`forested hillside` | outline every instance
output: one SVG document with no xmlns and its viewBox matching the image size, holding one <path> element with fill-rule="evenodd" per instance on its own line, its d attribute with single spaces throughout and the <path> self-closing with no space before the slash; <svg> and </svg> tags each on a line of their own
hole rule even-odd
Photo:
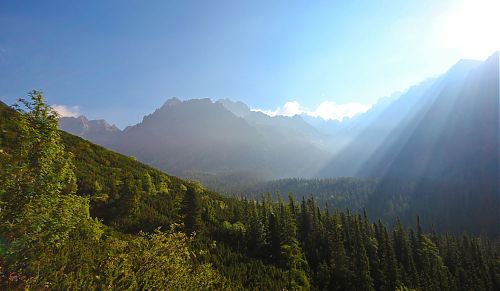
<svg viewBox="0 0 500 291">
<path fill-rule="evenodd" d="M 45 104 L 39 92 L 32 92 L 31 98 L 14 111 L 0 103 L 0 207 L 0 289 L 166 289 L 170 290 L 243 289 L 272 290 L 405 290 L 500 290 L 500 262 L 498 241 L 480 237 L 446 235 L 424 232 L 415 216 L 416 229 L 405 228 L 398 221 L 392 229 L 377 220 L 370 221 L 366 215 L 343 211 L 321 210 L 315 200 L 307 197 L 295 200 L 291 195 L 286 203 L 280 198 L 275 202 L 268 196 L 260 200 L 228 198 L 206 190 L 201 185 L 170 176 L 136 161 L 57 130 L 57 115 Z"/>
<path fill-rule="evenodd" d="M 415 226 L 415 216 L 420 216 L 422 228 L 427 231 L 451 232 L 460 235 L 465 231 L 478 235 L 485 233 L 491 238 L 497 238 L 499 229 L 498 220 L 498 204 L 492 203 L 483 206 L 480 211 L 467 213 L 465 209 L 473 207 L 484 193 L 474 191 L 470 189 L 470 182 L 464 181 L 459 181 L 444 183 L 428 180 L 411 181 L 399 179 L 365 179 L 348 177 L 324 179 L 303 179 L 293 178 L 268 181 L 261 181 L 254 179 L 253 183 L 245 180 L 238 182 L 236 178 L 232 183 L 225 183 L 228 178 L 215 180 L 205 185 L 207 188 L 229 196 L 260 200 L 268 194 L 276 201 L 280 195 L 286 199 L 289 193 L 296 199 L 303 197 L 314 199 L 321 209 L 327 209 L 331 211 L 348 209 L 356 213 L 362 213 L 365 209 L 372 219 L 380 219 L 391 226 L 398 217 L 405 226 Z M 486 217 L 491 217 L 490 224 L 482 221 Z M 494 197 L 490 196 L 490 201 L 495 201 Z M 470 196 L 464 198 L 464 193 Z"/>
<path fill-rule="evenodd" d="M 366 206 L 375 217 L 390 221 L 399 216 L 405 225 L 413 223 L 415 215 L 420 215 L 423 225 L 432 226 L 437 230 L 459 233 L 465 230 L 477 234 L 484 232 L 495 238 L 499 236 L 499 184 L 500 178 L 499 163 L 499 56 L 498 51 L 483 62 L 467 60 L 460 61 L 440 77 L 411 88 L 391 104 L 361 131 L 320 173 L 320 177 L 332 177 L 343 173 L 352 176 L 379 180 L 377 188 Z"/>
<path fill-rule="evenodd" d="M 258 180 L 252 183 L 224 183 L 225 179 L 214 183 L 206 184 L 206 187 L 223 194 L 238 197 L 244 197 L 248 199 L 255 199 L 260 200 L 268 195 L 268 193 L 276 202 L 280 196 L 287 201 L 289 193 L 296 199 L 301 199 L 302 197 L 313 198 L 322 209 L 328 209 L 331 211 L 348 209 L 358 213 L 362 213 L 364 209 L 368 207 L 368 202 L 375 191 L 378 184 L 376 180 L 354 178 L 348 177 L 342 178 L 318 179 L 310 179 L 290 178 L 263 182 Z"/>
</svg>

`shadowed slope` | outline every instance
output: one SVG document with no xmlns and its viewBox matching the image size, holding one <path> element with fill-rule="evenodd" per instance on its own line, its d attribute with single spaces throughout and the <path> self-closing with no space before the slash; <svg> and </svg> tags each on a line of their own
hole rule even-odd
<svg viewBox="0 0 500 291">
<path fill-rule="evenodd" d="M 432 222 L 436 228 L 457 231 L 478 231 L 478 226 L 494 236 L 498 236 L 499 192 L 499 146 L 498 142 L 499 118 L 499 109 L 498 52 L 480 65 L 475 67 L 468 73 L 459 78 L 458 74 L 445 80 L 434 101 L 407 124 L 401 125 L 399 137 L 385 141 L 390 145 L 378 151 L 365 165 L 360 175 L 381 178 L 379 188 L 374 196 L 379 202 L 372 211 L 373 215 L 389 216 L 400 215 L 409 222 L 415 214 L 422 215 L 423 221 Z"/>
</svg>

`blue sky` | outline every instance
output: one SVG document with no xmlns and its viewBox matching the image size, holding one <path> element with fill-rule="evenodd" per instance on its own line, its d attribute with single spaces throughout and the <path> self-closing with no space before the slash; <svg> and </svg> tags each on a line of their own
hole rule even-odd
<svg viewBox="0 0 500 291">
<path fill-rule="evenodd" d="M 111 1 L 0 1 L 0 99 L 10 104 L 34 88 L 43 90 L 49 103 L 60 105 L 94 118 L 103 118 L 122 127 L 135 123 L 173 96 L 183 99 L 208 97 L 213 99 L 226 98 L 243 101 L 253 108 L 284 113 L 285 103 L 298 105 L 299 110 L 315 111 L 320 104 L 344 106 L 352 103 L 369 106 L 379 98 L 404 89 L 426 78 L 444 72 L 461 58 L 484 59 L 500 47 L 500 23 L 497 16 L 499 6 L 496 0 L 390 1 Z"/>
</svg>

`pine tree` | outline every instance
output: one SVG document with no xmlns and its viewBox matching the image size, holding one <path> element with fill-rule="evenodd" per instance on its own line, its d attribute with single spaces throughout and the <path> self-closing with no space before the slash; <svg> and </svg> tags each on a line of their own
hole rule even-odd
<svg viewBox="0 0 500 291">
<path fill-rule="evenodd" d="M 261 222 L 257 208 L 256 203 L 251 203 L 251 208 L 249 218 L 249 225 L 247 233 L 247 239 L 248 249 L 251 255 L 256 256 L 256 257 L 261 256 L 265 245 L 265 237 L 264 228 Z"/>
<path fill-rule="evenodd" d="M 269 218 L 269 224 L 268 222 L 269 228 L 268 238 L 267 240 L 269 244 L 269 250 L 268 248 L 269 255 L 271 259 L 275 264 L 279 264 L 282 262 L 281 257 L 281 241 L 280 236 L 281 236 L 279 224 L 276 216 L 274 213 L 270 213 Z"/>
<path fill-rule="evenodd" d="M 360 223 L 358 219 L 355 219 L 353 243 L 354 241 L 353 249 L 355 273 L 356 289 L 361 290 L 374 290 L 373 285 L 373 280 L 370 275 L 370 268 L 369 261 L 367 256 L 365 247 L 361 233 L 360 227 Z"/>
<path fill-rule="evenodd" d="M 344 243 L 342 233 L 342 226 L 338 220 L 338 215 L 336 218 L 330 239 L 332 244 L 330 258 L 330 264 L 332 272 L 331 276 L 331 280 L 329 284 L 329 290 L 348 290 L 354 287 L 350 284 L 353 280 L 353 275 L 350 269 L 350 261 L 347 255 L 344 247 Z"/>
<path fill-rule="evenodd" d="M 399 272 L 395 255 L 392 241 L 388 235 L 386 229 L 383 230 L 384 240 L 384 246 L 380 246 L 384 248 L 384 264 L 386 277 L 387 281 L 386 282 L 385 289 L 390 290 L 395 290 L 401 283 L 399 277 Z"/>
<path fill-rule="evenodd" d="M 411 246 L 405 231 L 403 228 L 399 219 L 397 219 L 396 226 L 394 233 L 394 248 L 397 261 L 400 262 L 403 275 L 403 282 L 406 286 L 414 288 L 418 288 L 418 275 L 411 250 Z"/>
<path fill-rule="evenodd" d="M 199 193 L 192 187 L 188 187 L 186 193 L 184 197 L 183 204 L 184 222 L 186 233 L 191 234 L 200 230 L 202 223 L 201 216 L 203 211 Z"/>
</svg>

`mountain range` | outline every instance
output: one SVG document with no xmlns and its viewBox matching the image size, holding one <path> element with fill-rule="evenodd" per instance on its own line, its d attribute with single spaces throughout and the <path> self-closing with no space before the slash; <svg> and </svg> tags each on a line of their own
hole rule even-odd
<svg viewBox="0 0 500 291">
<path fill-rule="evenodd" d="M 305 178 L 350 176 L 380 178 L 386 174 L 416 177 L 436 177 L 451 167 L 450 163 L 471 158 L 466 156 L 480 144 L 488 144 L 489 148 L 498 149 L 498 140 L 493 133 L 498 126 L 498 105 L 498 78 L 498 52 L 484 62 L 467 60 L 462 60 L 441 76 L 421 82 L 404 92 L 382 99 L 367 112 L 343 121 L 325 121 L 306 116 L 269 116 L 261 112 L 252 111 L 246 104 L 225 99 L 214 102 L 209 99 L 195 99 L 184 101 L 172 98 L 150 115 L 144 117 L 141 123 L 120 130 L 103 120 L 90 121 L 83 117 L 63 117 L 60 121 L 61 129 L 127 155 L 131 155 L 148 164 L 183 177 L 214 175 L 219 176 L 238 173 L 269 180 L 278 178 L 297 177 Z M 480 156 L 482 160 L 491 160 L 492 150 Z M 457 150 L 451 155 L 444 155 L 450 147 Z M 485 134 L 468 138 L 472 132 Z M 480 120 L 481 116 L 489 116 L 490 120 Z M 454 146 L 458 141 L 462 146 L 460 150 Z M 474 143 L 474 139 L 480 139 L 482 143 Z"/>
<path fill-rule="evenodd" d="M 271 117 L 259 112 L 251 111 L 244 103 L 225 100 L 213 102 L 209 99 L 197 99 L 182 101 L 176 98 L 172 98 L 153 113 L 144 117 L 141 123 L 128 127 L 121 131 L 103 121 L 89 121 L 84 117 L 62 117 L 59 126 L 64 130 L 124 154 L 134 156 L 141 161 L 171 173 L 185 177 L 199 176 L 208 174 L 223 175 L 231 173 L 242 173 L 263 179 L 299 176 L 309 177 L 329 155 L 325 142 L 327 135 L 321 133 L 299 116 L 289 117 L 279 116 Z"/>
<path fill-rule="evenodd" d="M 478 225 L 487 226 L 489 233 L 497 233 L 499 194 L 499 56 L 498 51 L 485 61 L 461 60 L 442 75 L 422 82 L 401 93 L 382 99 L 367 112 L 343 121 L 324 121 L 305 116 L 269 116 L 261 112 L 253 111 L 244 103 L 223 99 L 214 102 L 209 99 L 195 99 L 183 101 L 173 97 L 137 124 L 121 130 L 102 120 L 90 121 L 83 117 L 65 117 L 60 119 L 60 127 L 64 130 L 126 155 L 135 157 L 142 162 L 178 176 L 199 180 L 216 190 L 231 189 L 236 193 L 247 193 L 249 188 L 265 191 L 265 186 L 254 186 L 262 182 L 284 178 L 319 178 L 352 177 L 378 180 L 377 186 L 364 205 L 376 217 L 391 219 L 398 215 L 404 221 L 414 221 L 414 215 L 420 215 L 423 221 L 431 221 L 438 228 L 449 230 L 472 229 Z M 271 192 L 277 189 L 266 189 Z"/>
</svg>

